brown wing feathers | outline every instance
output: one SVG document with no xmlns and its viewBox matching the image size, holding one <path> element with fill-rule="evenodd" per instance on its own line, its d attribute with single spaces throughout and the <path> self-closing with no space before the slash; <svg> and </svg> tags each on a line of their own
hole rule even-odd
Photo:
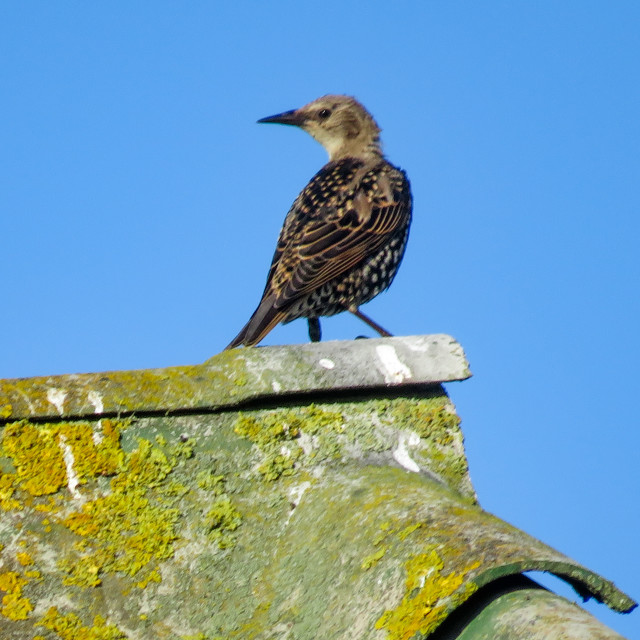
<svg viewBox="0 0 640 640">
<path fill-rule="evenodd" d="M 228 348 L 244 344 L 254 344 L 260 341 L 274 326 L 285 319 L 287 306 L 302 296 L 315 290 L 356 266 L 385 243 L 386 235 L 392 233 L 406 221 L 406 206 L 396 202 L 378 202 L 374 205 L 363 198 L 356 198 L 358 208 L 340 212 L 340 201 L 331 208 L 323 207 L 329 220 L 310 220 L 289 237 L 284 247 L 279 243 L 262 300 L 251 319 Z M 287 229 L 283 229 L 281 242 L 286 235 Z"/>
</svg>

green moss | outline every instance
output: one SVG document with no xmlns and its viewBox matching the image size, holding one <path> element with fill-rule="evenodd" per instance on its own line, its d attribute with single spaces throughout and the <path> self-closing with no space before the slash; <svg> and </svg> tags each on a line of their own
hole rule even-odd
<svg viewBox="0 0 640 640">
<path fill-rule="evenodd" d="M 170 451 L 173 456 L 177 458 L 189 459 L 194 456 L 194 451 L 196 442 L 194 438 L 190 438 L 182 441 L 182 439 L 171 447 Z"/>
<path fill-rule="evenodd" d="M 310 435 L 322 435 L 329 432 L 338 433 L 344 432 L 344 424 L 345 420 L 344 415 L 340 412 L 323 409 L 314 404 L 312 404 L 300 410 L 300 416 L 303 421 L 302 429 Z"/>
<path fill-rule="evenodd" d="M 237 434 L 250 440 L 261 448 L 267 447 L 273 444 L 293 440 L 299 436 L 302 423 L 301 417 L 292 411 L 274 411 L 262 415 L 261 420 L 242 414 L 237 420 L 234 430 Z"/>
<path fill-rule="evenodd" d="M 242 521 L 240 514 L 232 503 L 229 495 L 223 494 L 215 499 L 211 508 L 205 516 L 205 526 L 208 530 L 208 536 L 209 540 L 216 542 L 221 549 L 230 547 L 234 545 L 234 540 L 231 533 L 239 527 Z"/>
<path fill-rule="evenodd" d="M 475 500 L 468 475 L 468 464 L 464 454 L 462 434 L 460 428 L 460 419 L 455 412 L 446 395 L 414 399 L 404 398 L 389 401 L 380 414 L 382 420 L 396 427 L 413 431 L 420 437 L 421 441 L 416 453 L 417 464 L 424 464 L 446 481 L 453 488 Z"/>
<path fill-rule="evenodd" d="M 261 450 L 262 460 L 257 468 L 265 480 L 273 481 L 283 476 L 292 475 L 305 456 L 305 452 L 298 440 L 303 433 L 313 438 L 312 450 L 308 452 L 307 459 L 315 461 L 340 458 L 342 454 L 342 446 L 335 437 L 344 431 L 344 417 L 342 413 L 323 409 L 313 404 L 296 410 L 261 411 L 253 415 L 241 414 L 234 425 L 234 430 L 238 435 L 251 441 Z"/>
<path fill-rule="evenodd" d="M 233 384 L 240 387 L 245 386 L 248 382 L 248 378 L 246 374 L 247 373 L 243 371 L 241 372 L 236 372 L 232 379 Z"/>
<path fill-rule="evenodd" d="M 142 406 L 147 410 L 156 409 L 166 410 L 172 405 L 180 405 L 184 398 L 193 396 L 194 386 L 194 380 L 198 380 L 199 367 L 173 367 L 160 370 L 144 370 L 120 371 L 110 374 L 110 384 L 105 391 L 102 399 L 106 410 L 135 411 Z M 207 373 L 215 378 L 212 382 L 230 390 L 232 386 L 224 375 L 215 376 L 213 371 Z"/>
<path fill-rule="evenodd" d="M 233 533 L 238 529 L 242 522 L 242 518 L 226 491 L 224 475 L 216 475 L 211 472 L 200 472 L 197 477 L 198 485 L 203 489 L 213 493 L 214 497 L 211 507 L 205 515 L 204 520 L 204 526 L 207 537 L 210 541 L 217 543 L 218 547 L 222 549 L 234 546 L 235 540 Z"/>
<path fill-rule="evenodd" d="M 206 491 L 218 491 L 221 485 L 224 485 L 224 475 L 216 475 L 212 470 L 207 470 L 198 473 L 196 477 L 196 484 L 202 489 Z"/>
<path fill-rule="evenodd" d="M 390 408 L 390 414 L 397 426 L 410 429 L 416 432 L 419 436 L 443 447 L 451 445 L 453 441 L 452 434 L 459 431 L 460 419 L 452 408 L 446 396 L 440 396 L 435 398 L 425 399 L 400 399 L 392 402 Z"/>
<path fill-rule="evenodd" d="M 271 481 L 278 479 L 281 475 L 292 475 L 296 461 L 302 456 L 303 452 L 301 448 L 295 441 L 300 435 L 300 430 L 302 423 L 301 417 L 293 411 L 276 411 L 263 414 L 260 419 L 245 415 L 240 415 L 235 424 L 234 431 L 240 436 L 249 440 L 257 445 L 263 455 L 263 459 L 257 469 L 266 480 Z"/>
<path fill-rule="evenodd" d="M 23 418 L 48 418 L 59 415 L 59 409 L 53 406 L 49 396 L 53 388 L 64 392 L 63 415 L 87 415 L 87 393 L 94 392 L 98 394 L 104 413 L 131 413 L 142 410 L 164 412 L 182 408 L 185 398 L 206 398 L 202 403 L 211 406 L 228 403 L 229 399 L 245 394 L 244 388 L 248 385 L 247 365 L 244 357 L 239 353 L 223 352 L 207 365 L 187 366 L 148 370 L 124 371 L 76 376 L 38 377 L 25 379 L 0 380 L 0 421 Z"/>
<path fill-rule="evenodd" d="M 235 423 L 234 429 L 237 434 L 255 444 L 261 453 L 261 459 L 256 467 L 264 479 L 271 481 L 291 475 L 302 468 L 327 462 L 338 463 L 356 457 L 393 451 L 397 446 L 397 433 L 411 431 L 420 437 L 419 443 L 411 445 L 411 455 L 419 466 L 429 468 L 454 488 L 473 499 L 458 417 L 454 412 L 446 395 L 435 395 L 427 398 L 406 398 L 388 399 L 366 403 L 343 403 L 339 412 L 318 404 L 294 409 L 247 412 L 240 414 Z"/>
</svg>

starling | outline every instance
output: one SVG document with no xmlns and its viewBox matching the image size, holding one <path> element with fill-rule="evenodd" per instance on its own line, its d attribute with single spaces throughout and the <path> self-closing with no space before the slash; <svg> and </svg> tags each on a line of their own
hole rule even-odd
<svg viewBox="0 0 640 640">
<path fill-rule="evenodd" d="M 371 300 L 391 284 L 403 256 L 411 221 L 412 201 L 409 182 L 405 173 L 388 162 L 382 153 L 378 125 L 365 108 L 351 96 L 327 95 L 297 109 L 261 119 L 258 123 L 278 123 L 300 127 L 322 144 L 329 154 L 329 161 L 312 179 L 295 200 L 284 221 L 260 303 L 248 322 L 227 348 L 256 345 L 280 322 L 287 323 L 297 318 L 308 318 L 310 340 L 318 341 L 321 335 L 319 317 L 333 315 L 348 309 L 382 335 L 391 335 L 359 310 L 359 306 Z"/>
</svg>

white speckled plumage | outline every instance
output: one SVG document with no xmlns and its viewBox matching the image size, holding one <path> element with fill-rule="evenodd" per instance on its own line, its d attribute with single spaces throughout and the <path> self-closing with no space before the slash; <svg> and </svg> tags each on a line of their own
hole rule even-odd
<svg viewBox="0 0 640 640">
<path fill-rule="evenodd" d="M 295 125 L 308 132 L 328 150 L 330 160 L 312 179 L 295 200 L 285 219 L 260 303 L 249 321 L 227 348 L 257 344 L 276 324 L 302 317 L 308 317 L 311 339 L 319 339 L 319 317 L 332 315 L 347 310 L 355 313 L 384 334 L 389 335 L 358 311 L 358 307 L 372 299 L 391 284 L 404 253 L 411 219 L 412 201 L 409 182 L 404 172 L 388 162 L 382 154 L 377 123 L 363 106 L 351 97 L 327 95 L 301 108 L 264 119 L 259 121 Z"/>
</svg>

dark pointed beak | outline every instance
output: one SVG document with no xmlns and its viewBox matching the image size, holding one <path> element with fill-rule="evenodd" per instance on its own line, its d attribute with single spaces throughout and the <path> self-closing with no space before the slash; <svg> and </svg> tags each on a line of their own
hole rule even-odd
<svg viewBox="0 0 640 640">
<path fill-rule="evenodd" d="M 297 126 L 301 126 L 304 122 L 304 116 L 297 110 L 292 110 L 264 118 L 257 120 L 258 123 L 276 123 Z"/>
</svg>

